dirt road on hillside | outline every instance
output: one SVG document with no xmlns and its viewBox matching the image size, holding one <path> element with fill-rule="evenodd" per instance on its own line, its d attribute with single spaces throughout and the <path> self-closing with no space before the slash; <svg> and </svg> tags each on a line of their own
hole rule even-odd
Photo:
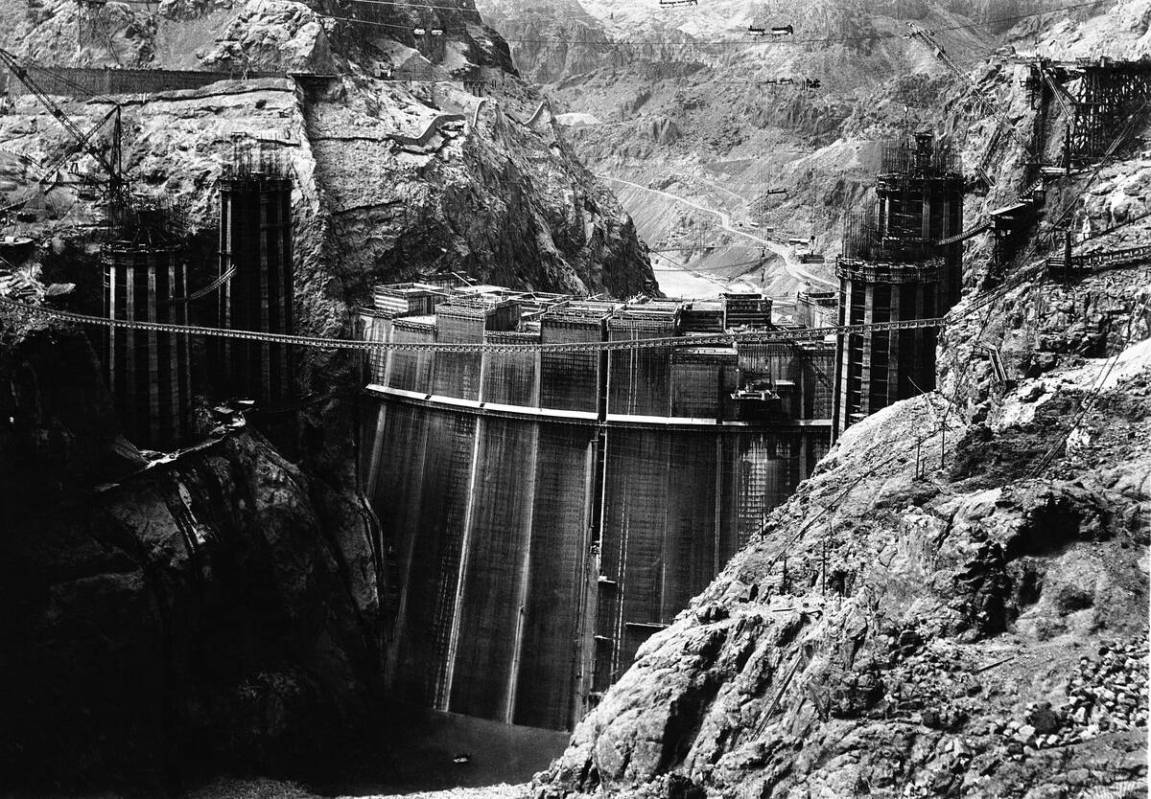
<svg viewBox="0 0 1151 799">
<path fill-rule="evenodd" d="M 737 236 L 742 237 L 768 249 L 781 258 L 788 273 L 798 280 L 819 287 L 837 289 L 837 284 L 832 280 L 814 273 L 809 270 L 799 261 L 791 247 L 772 240 L 763 238 L 734 226 L 729 213 L 707 207 L 668 192 L 648 187 L 623 179 L 600 175 L 601 180 L 625 185 L 662 196 L 718 218 L 722 229 Z"/>
</svg>

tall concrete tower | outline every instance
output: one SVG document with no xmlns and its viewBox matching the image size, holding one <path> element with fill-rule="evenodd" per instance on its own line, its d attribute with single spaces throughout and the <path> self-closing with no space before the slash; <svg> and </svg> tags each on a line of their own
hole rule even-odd
<svg viewBox="0 0 1151 799">
<path fill-rule="evenodd" d="M 294 283 L 292 249 L 291 181 L 279 152 L 263 142 L 235 144 L 232 161 L 220 179 L 219 275 L 232 274 L 220 293 L 220 323 L 222 327 L 270 333 L 293 333 Z M 289 405 L 296 394 L 293 382 L 293 354 L 290 347 L 266 342 L 225 339 L 221 347 L 221 360 L 230 394 L 253 399 L 266 410 Z"/>
<path fill-rule="evenodd" d="M 883 148 L 882 171 L 877 180 L 875 204 L 848 221 L 842 255 L 837 258 L 836 271 L 840 281 L 838 324 L 850 325 L 926 319 L 945 314 L 959 298 L 962 287 L 961 244 L 935 244 L 961 231 L 963 182 L 946 147 L 936 145 L 930 133 L 920 133 L 910 142 Z M 839 337 L 837 349 L 834 430 L 837 435 L 849 425 L 891 403 L 935 388 L 935 328 L 895 331 L 871 331 Z"/>
</svg>

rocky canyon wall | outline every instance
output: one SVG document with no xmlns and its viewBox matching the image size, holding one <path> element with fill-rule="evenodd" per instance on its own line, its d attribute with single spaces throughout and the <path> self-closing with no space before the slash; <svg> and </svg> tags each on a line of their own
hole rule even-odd
<svg viewBox="0 0 1151 799">
<path fill-rule="evenodd" d="M 293 756 L 308 755 L 355 726 L 375 688 L 380 607 L 371 528 L 347 495 L 320 485 L 278 454 L 258 433 L 239 431 L 215 436 L 169 463 L 146 465 L 117 431 L 91 347 L 73 331 L 41 329 L 28 332 L 0 355 L 0 458 L 1 596 L 8 609 L 0 626 L 5 645 L 3 714 L 7 721 L 0 739 L 0 770 L 8 787 L 160 781 L 195 776 L 196 769 L 212 762 L 234 768 L 277 768 Z M 350 519 L 333 518 L 332 508 L 347 506 Z"/>
<path fill-rule="evenodd" d="M 357 359 L 313 349 L 301 354 L 296 375 L 301 427 L 290 460 L 250 427 L 151 467 L 119 433 L 94 351 L 96 332 L 26 325 L 6 317 L 0 324 L 0 479 L 6 615 L 0 678 L 18 690 L 5 693 L 0 770 L 39 785 L 181 778 L 180 764 L 259 770 L 313 757 L 355 730 L 376 692 L 386 592 L 379 534 L 355 491 Z M 550 122 L 531 119 L 541 98 L 516 80 L 499 37 L 483 26 L 468 2 L 437 17 L 450 32 L 440 83 L 405 83 L 375 78 L 377 66 L 426 62 L 410 32 L 331 21 L 303 3 L 165 3 L 158 9 L 110 4 L 100 9 L 53 3 L 0 5 L 6 48 L 46 64 L 232 70 L 238 79 L 191 90 L 109 97 L 57 97 L 68 117 L 85 130 L 119 104 L 123 115 L 125 172 L 138 205 L 157 207 L 188 265 L 190 291 L 216 277 L 217 181 L 237 141 L 263 140 L 277 150 L 292 178 L 297 332 L 352 337 L 352 308 L 369 303 L 371 285 L 442 270 L 525 288 L 628 295 L 651 284 L 651 271 L 627 215 L 583 167 Z M 112 238 L 97 192 L 43 176 L 42 169 L 72 143 L 46 109 L 24 94 L 0 118 L 0 169 L 8 202 L 28 200 L 21 229 L 34 243 L 15 269 L 34 281 L 76 284 L 66 303 L 74 310 L 101 313 L 99 245 Z M 216 395 L 201 341 L 192 342 L 196 416 L 202 424 Z M 417 24 L 420 11 L 391 7 L 368 22 Z M 190 309 L 193 323 L 216 325 L 214 294 Z M 80 180 L 103 178 L 94 159 L 79 156 L 69 173 Z M 483 97 L 464 91 L 460 81 L 478 71 L 492 81 Z M 245 80 L 248 69 L 280 75 Z M 298 80 L 287 75 L 302 70 L 322 77 Z"/>
<path fill-rule="evenodd" d="M 1084 252 L 1143 246 L 1151 232 L 1141 218 L 1148 167 L 1138 137 L 1149 125 L 1145 113 L 1112 161 L 1048 184 L 1043 212 L 1018 252 L 995 266 L 989 240 L 966 245 L 967 298 L 940 340 L 940 392 L 896 404 L 849 428 L 819 469 L 771 519 L 762 539 L 753 542 L 669 629 L 648 641 L 631 669 L 577 729 L 567 753 L 535 782 L 536 795 L 697 796 L 1056 797 L 1140 795 L 1146 788 L 1148 543 L 1151 539 L 1151 392 L 1151 267 L 1143 261 L 1062 282 L 1042 269 L 1056 219 L 1073 217 L 1076 229 L 1115 232 L 1076 245 Z M 1146 36 L 1145 3 L 1128 3 L 1077 26 L 1051 20 L 1042 37 L 1073 52 L 1127 52 Z M 946 93 L 931 111 L 971 165 L 982 151 L 994 122 L 962 93 Z M 994 154 L 995 185 L 986 196 L 968 196 L 968 221 L 1011 200 L 1028 181 L 1026 148 L 1011 141 Z M 992 62 L 972 76 L 1021 130 L 1029 130 L 1031 112 L 1015 68 Z M 862 156 L 867 148 L 840 141 L 822 152 Z"/>
</svg>

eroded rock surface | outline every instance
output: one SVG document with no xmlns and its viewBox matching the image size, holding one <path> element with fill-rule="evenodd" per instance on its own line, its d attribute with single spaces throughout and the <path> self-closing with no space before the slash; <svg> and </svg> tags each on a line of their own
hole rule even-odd
<svg viewBox="0 0 1151 799">
<path fill-rule="evenodd" d="M 0 408 L 4 419 L 0 443 L 1 597 L 9 609 L 0 625 L 5 643 L 3 713 L 6 720 L 0 739 L 0 768 L 7 784 L 94 784 L 111 777 L 135 782 L 178 777 L 211 762 L 269 769 L 295 755 L 310 754 L 356 725 L 375 686 L 379 605 L 374 574 L 365 581 L 353 574 L 360 546 L 371 546 L 366 518 L 350 521 L 339 539 L 318 510 L 317 485 L 255 433 L 239 432 L 207 441 L 173 461 L 149 466 L 115 433 L 116 425 L 89 346 L 72 332 L 33 331 L 0 358 Z"/>
<path fill-rule="evenodd" d="M 937 469 L 945 423 L 948 467 L 964 459 L 972 430 L 939 400 L 918 399 L 889 408 L 850 429 L 831 459 L 773 516 L 763 537 L 738 556 L 672 628 L 650 639 L 633 666 L 577 729 L 568 752 L 538 782 L 538 795 L 590 794 L 682 796 L 705 792 L 739 796 L 1045 796 L 1145 777 L 1147 685 L 1131 675 L 1147 671 L 1147 545 L 1151 535 L 1149 359 L 1139 371 L 1110 388 L 1089 414 L 1089 426 L 1116 430 L 1115 439 L 1097 440 L 1068 456 L 1059 444 L 1070 418 L 1048 419 L 1037 443 L 1061 452 L 1049 471 L 1032 477 L 1023 462 L 991 481 Z M 1081 402 L 1090 387 L 1085 380 L 1058 389 L 1068 403 Z M 1008 397 L 991 417 L 1011 417 L 1019 400 Z M 1143 442 L 1117 461 L 1117 439 Z"/>
<path fill-rule="evenodd" d="M 181 778 L 180 768 L 263 770 L 314 758 L 356 730 L 376 692 L 384 614 L 383 554 L 355 488 L 355 409 L 348 399 L 360 386 L 356 360 L 318 350 L 302 353 L 296 375 L 302 421 L 292 464 L 255 431 L 233 434 L 138 473 L 147 462 L 119 433 L 92 348 L 81 331 L 6 317 L 0 325 L 0 516 L 5 614 L 0 672 L 5 682 L 0 771 L 38 785 Z M 156 204 L 187 260 L 191 291 L 216 276 L 217 181 L 238 140 L 273 142 L 292 178 L 297 333 L 352 337 L 351 308 L 370 303 L 370 286 L 443 270 L 526 288 L 627 295 L 649 286 L 652 274 L 627 216 L 575 158 L 547 114 L 531 120 L 541 98 L 515 78 L 504 45 L 467 2 L 435 14 L 451 35 L 438 54 L 412 36 L 420 11 L 391 5 L 362 15 L 375 27 L 333 21 L 308 4 L 286 1 L 240 3 L 172 0 L 155 7 L 109 3 L 98 8 L 51 0 L 30 5 L 0 2 L 4 45 L 24 59 L 71 66 L 215 70 L 236 77 L 192 90 L 55 98 L 76 125 L 87 130 L 120 103 L 126 176 L 137 205 Z M 102 306 L 98 246 L 119 232 L 107 228 L 98 188 L 70 183 L 105 178 L 94 158 L 75 157 L 61 179 L 42 170 L 72 144 L 62 128 L 33 96 L 23 94 L 0 117 L 0 189 L 7 202 L 27 201 L 22 229 L 34 242 L 13 266 L 36 299 L 50 282 L 75 284 L 69 307 L 96 314 Z M 441 84 L 385 80 L 388 68 L 428 69 L 434 64 L 446 79 Z M 194 388 L 210 400 L 212 387 L 196 341 Z M 191 308 L 193 323 L 217 325 L 211 299 Z M 463 90 L 462 79 L 489 80 L 484 97 Z M 107 128 L 94 141 L 108 147 Z"/>
</svg>

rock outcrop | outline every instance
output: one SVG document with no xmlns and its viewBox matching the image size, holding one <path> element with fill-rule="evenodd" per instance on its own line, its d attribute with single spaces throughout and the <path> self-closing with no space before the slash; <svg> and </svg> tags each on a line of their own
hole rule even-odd
<svg viewBox="0 0 1151 799">
<path fill-rule="evenodd" d="M 1051 221 L 1073 208 L 1076 228 L 1098 233 L 1121 221 L 1133 224 L 1082 244 L 1080 252 L 1146 245 L 1151 237 L 1141 206 L 1145 159 L 1129 141 L 1110 164 L 1048 186 L 1045 220 L 1015 256 L 992 268 L 989 243 L 969 244 L 966 262 L 971 294 L 998 289 L 991 305 L 961 304 L 940 340 L 940 392 L 896 404 L 849 428 L 816 472 L 768 521 L 764 531 L 670 627 L 649 640 L 630 669 L 577 728 L 567 753 L 535 781 L 535 795 L 808 797 L 1069 797 L 1126 794 L 1147 789 L 1148 547 L 1151 533 L 1151 269 L 1145 262 L 1058 282 L 1034 268 L 1028 280 L 1001 283 L 1051 252 Z M 967 165 L 977 156 L 991 125 L 959 95 L 947 93 L 931 112 L 955 133 Z M 996 185 L 985 199 L 969 199 L 969 220 L 1024 186 L 1025 151 L 1010 143 L 996 156 Z M 1027 125 L 1026 99 L 1011 69 L 991 67 L 980 78 L 1007 114 Z M 839 141 L 819 157 L 868 168 L 869 148 Z M 813 157 L 793 163 L 794 170 L 822 168 Z"/>
<path fill-rule="evenodd" d="M 321 488 L 253 432 L 222 433 L 166 462 L 147 465 L 117 433 L 88 342 L 73 332 L 46 329 L 31 332 L 0 355 L 0 408 L 4 419 L 0 442 L 1 597 L 7 609 L 0 627 L 5 646 L 2 670 L 7 689 L 0 704 L 6 722 L 0 737 L 0 770 L 7 786 L 97 784 L 110 779 L 139 784 L 198 776 L 195 770 L 209 764 L 242 769 L 283 767 L 288 758 L 315 753 L 355 729 L 376 689 L 379 606 L 376 575 L 361 575 L 357 554 L 373 547 L 368 519 L 349 520 L 338 535 L 320 506 Z"/>
<path fill-rule="evenodd" d="M 255 431 L 232 433 L 151 467 L 119 433 L 94 356 L 81 331 L 0 320 L 0 509 L 6 614 L 0 679 L 17 690 L 5 692 L 0 767 L 28 782 L 98 785 L 113 777 L 167 779 L 181 763 L 260 770 L 341 742 L 375 699 L 385 613 L 382 547 L 355 489 L 358 361 L 317 349 L 301 354 L 296 375 L 302 422 L 293 464 Z M 216 3 L 175 0 L 154 7 L 47 2 L 30 10 L 0 3 L 5 46 L 27 57 L 84 68 L 120 65 L 233 72 L 236 78 L 189 90 L 56 99 L 79 128 L 89 128 L 119 103 L 123 120 L 124 167 L 137 206 L 154 206 L 188 262 L 190 290 L 210 284 L 216 273 L 216 182 L 237 141 L 261 139 L 276 149 L 292 179 L 297 333 L 352 337 L 352 308 L 369 303 L 371 285 L 446 270 L 524 288 L 627 295 L 651 285 L 651 272 L 628 217 L 574 156 L 547 114 L 526 125 L 542 99 L 511 74 L 506 47 L 467 3 L 435 15 L 448 33 L 440 54 L 413 38 L 420 9 L 388 5 L 354 23 L 333 21 L 302 2 Z M 1 187 L 10 202 L 25 200 L 23 232 L 35 243 L 17 265 L 21 280 L 75 284 L 68 307 L 99 314 L 102 287 L 97 252 L 110 237 L 97 191 L 71 182 L 104 178 L 94 158 L 77 157 L 67 183 L 41 170 L 72 143 L 53 117 L 28 94 L 0 115 Z M 436 62 L 442 82 L 402 82 L 382 77 L 389 66 Z M 201 405 L 212 398 L 212 377 L 194 357 L 194 387 Z M 189 310 L 195 323 L 217 325 L 210 297 Z M 461 81 L 488 80 L 485 98 L 463 90 Z M 69 36 L 108 33 L 77 44 Z M 94 136 L 106 148 L 106 129 Z"/>
<path fill-rule="evenodd" d="M 852 427 L 817 473 L 770 519 L 766 530 L 670 628 L 647 642 L 635 664 L 577 729 L 568 752 L 538 781 L 537 795 L 689 796 L 715 793 L 730 796 L 1054 796 L 1146 778 L 1147 685 L 1130 675 L 1147 672 L 1147 545 L 1151 538 L 1151 350 L 1145 342 L 1129 349 L 1115 378 L 1093 397 L 1093 382 L 1113 361 L 1100 359 L 1066 376 L 1033 417 L 1025 413 L 1036 383 L 1024 380 L 1015 392 L 987 400 L 974 423 L 934 396 L 900 403 Z M 1048 470 L 1034 470 L 1040 456 L 1058 453 Z M 1086 406 L 1086 419 L 1072 430 L 1073 409 Z"/>
</svg>

